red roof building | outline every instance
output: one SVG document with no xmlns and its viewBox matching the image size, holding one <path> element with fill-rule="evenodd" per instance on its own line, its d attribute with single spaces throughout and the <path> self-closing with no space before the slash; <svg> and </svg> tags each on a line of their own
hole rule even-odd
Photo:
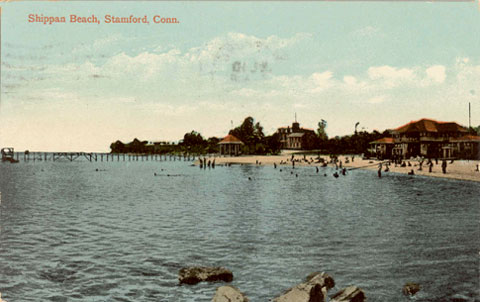
<svg viewBox="0 0 480 302">
<path fill-rule="evenodd" d="M 423 119 L 416 121 L 412 121 L 404 125 L 393 130 L 393 132 L 398 134 L 405 133 L 429 133 L 430 135 L 433 133 L 446 133 L 453 134 L 464 133 L 468 133 L 468 131 L 465 127 L 461 126 L 454 122 L 442 122 L 429 119 Z"/>
<path fill-rule="evenodd" d="M 241 146 L 245 144 L 241 141 L 241 140 L 234 136 L 230 134 L 225 137 L 218 143 L 220 147 L 220 154 L 223 155 L 228 155 L 232 156 L 232 155 L 236 156 L 240 154 L 241 154 Z"/>
<path fill-rule="evenodd" d="M 469 129 L 454 122 L 443 122 L 425 118 L 416 121 L 412 121 L 391 131 L 393 137 L 381 139 L 370 143 L 374 145 L 373 152 L 377 153 L 377 156 L 388 157 L 398 157 L 407 158 L 421 156 L 431 158 L 480 158 L 479 150 L 480 137 L 467 134 Z M 388 147 L 393 145 L 392 150 Z"/>
</svg>

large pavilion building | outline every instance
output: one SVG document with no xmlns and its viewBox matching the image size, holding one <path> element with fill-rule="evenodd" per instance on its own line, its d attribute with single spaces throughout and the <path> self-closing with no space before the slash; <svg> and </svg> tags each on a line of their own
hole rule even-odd
<svg viewBox="0 0 480 302">
<path fill-rule="evenodd" d="M 378 157 L 385 158 L 397 157 L 406 158 L 421 156 L 429 158 L 451 158 L 474 159 L 480 158 L 480 136 L 470 135 L 468 129 L 454 122 L 442 122 L 429 119 L 422 119 L 417 121 L 413 121 L 390 131 L 393 137 L 389 138 L 385 138 L 369 143 L 373 146 L 372 150 Z"/>
<path fill-rule="evenodd" d="M 223 155 L 237 156 L 241 154 L 241 148 L 244 144 L 241 140 L 234 136 L 229 134 L 221 140 L 218 144 L 220 148 L 220 154 Z"/>
</svg>

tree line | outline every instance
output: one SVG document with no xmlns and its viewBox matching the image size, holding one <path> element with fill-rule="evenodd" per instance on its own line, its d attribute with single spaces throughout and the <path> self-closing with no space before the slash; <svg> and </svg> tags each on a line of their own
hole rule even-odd
<svg viewBox="0 0 480 302">
<path fill-rule="evenodd" d="M 366 153 L 369 148 L 369 143 L 383 137 L 392 137 L 388 130 L 381 133 L 375 130 L 372 132 L 363 131 L 357 132 L 355 128 L 354 134 L 341 137 L 337 136 L 329 138 L 326 130 L 328 125 L 326 120 L 321 119 L 315 132 L 305 132 L 302 138 L 302 149 L 323 154 L 357 154 Z M 182 140 L 178 143 L 160 143 L 150 144 L 146 141 L 141 141 L 135 138 L 132 142 L 124 144 L 120 141 L 113 142 L 110 146 L 112 153 L 135 153 L 156 154 L 179 153 L 201 154 L 218 153 L 219 149 L 218 143 L 222 140 L 216 137 L 204 138 L 199 132 L 193 131 L 185 133 Z M 268 136 L 264 134 L 262 125 L 252 117 L 248 116 L 240 125 L 229 131 L 229 133 L 241 140 L 244 144 L 242 147 L 242 154 L 272 155 L 280 153 L 282 146 L 281 137 L 278 132 Z M 471 134 L 476 135 L 480 135 L 480 126 L 469 129 Z M 358 123 L 355 126 L 357 129 Z"/>
</svg>

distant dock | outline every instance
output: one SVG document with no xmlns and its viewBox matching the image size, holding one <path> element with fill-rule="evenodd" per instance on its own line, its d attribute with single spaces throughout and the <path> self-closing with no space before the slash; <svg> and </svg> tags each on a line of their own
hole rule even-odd
<svg viewBox="0 0 480 302">
<path fill-rule="evenodd" d="M 116 162 L 125 161 L 123 162 L 132 161 L 194 161 L 198 158 L 198 154 L 136 154 L 114 153 L 81 152 L 35 152 L 27 151 L 25 152 L 16 152 L 13 154 L 13 158 L 20 162 L 21 161 L 25 162 L 48 161 L 59 161 L 70 162 L 77 161 L 100 162 L 111 162 L 118 161 Z"/>
</svg>

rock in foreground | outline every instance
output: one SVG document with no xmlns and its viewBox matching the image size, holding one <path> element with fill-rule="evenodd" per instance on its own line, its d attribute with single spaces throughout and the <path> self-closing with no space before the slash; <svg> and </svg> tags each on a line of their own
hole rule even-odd
<svg viewBox="0 0 480 302">
<path fill-rule="evenodd" d="M 420 285 L 415 283 L 408 283 L 406 284 L 405 284 L 402 291 L 404 295 L 411 296 L 415 295 L 420 289 Z"/>
<path fill-rule="evenodd" d="M 249 300 L 247 297 L 236 288 L 232 286 L 222 286 L 218 288 L 217 289 L 217 290 L 214 297 L 213 296 L 212 302 L 248 302 Z"/>
<path fill-rule="evenodd" d="M 322 287 L 326 287 L 326 290 L 329 290 L 335 286 L 335 282 L 333 278 L 331 276 L 324 272 L 314 272 L 307 276 L 306 281 L 304 282 L 317 283 Z"/>
<path fill-rule="evenodd" d="M 221 267 L 189 267 L 183 268 L 179 271 L 179 280 L 180 284 L 188 284 L 192 285 L 204 281 L 210 282 L 219 281 L 231 282 L 233 279 L 233 273 L 229 270 L 225 268 Z"/>
<path fill-rule="evenodd" d="M 331 302 L 362 302 L 366 300 L 364 292 L 359 288 L 355 286 L 350 286 L 348 287 L 343 289 L 337 293 L 333 296 Z"/>
<path fill-rule="evenodd" d="M 282 295 L 278 297 L 273 300 L 275 302 L 324 302 L 326 295 L 327 291 L 335 285 L 334 281 L 332 277 L 325 273 L 313 273 L 309 275 L 304 283 L 301 283 L 296 286 L 289 289 Z"/>
</svg>

